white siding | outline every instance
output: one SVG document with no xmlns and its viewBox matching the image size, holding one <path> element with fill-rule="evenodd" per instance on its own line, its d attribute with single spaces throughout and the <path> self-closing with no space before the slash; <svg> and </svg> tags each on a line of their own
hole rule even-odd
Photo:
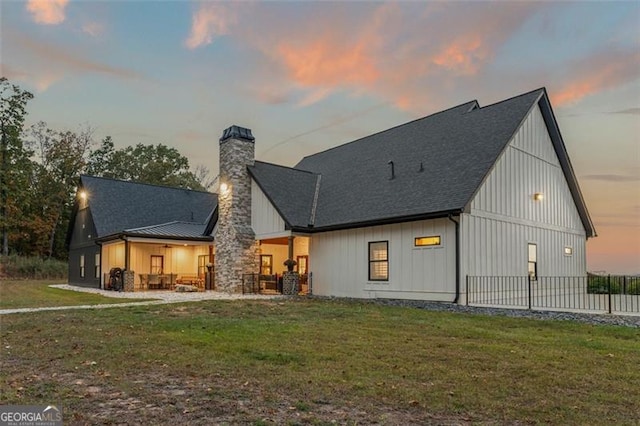
<svg viewBox="0 0 640 426">
<path fill-rule="evenodd" d="M 313 274 L 313 294 L 363 298 L 393 298 L 452 301 L 455 296 L 455 228 L 453 223 L 446 219 L 438 219 L 315 234 L 310 240 L 310 269 Z M 372 282 L 368 280 L 368 242 L 389 241 L 389 282 Z M 414 248 L 414 237 L 441 235 L 442 247 Z"/>
<path fill-rule="evenodd" d="M 285 231 L 285 225 L 284 221 L 272 204 L 256 183 L 252 179 L 251 186 L 252 199 L 251 210 L 251 225 L 256 235 L 256 239 L 265 239 L 280 234 Z"/>
<path fill-rule="evenodd" d="M 586 271 L 585 244 L 585 231 L 562 171 L 540 111 L 536 105 L 512 140 L 471 203 L 470 213 L 462 216 L 461 236 L 462 240 L 462 278 L 466 274 L 480 276 L 527 276 L 527 243 L 536 243 L 538 255 L 538 275 L 543 276 L 569 276 L 584 275 Z M 573 256 L 564 256 L 564 246 L 572 246 Z M 533 199 L 534 193 L 542 193 L 544 198 L 540 202 Z"/>
</svg>

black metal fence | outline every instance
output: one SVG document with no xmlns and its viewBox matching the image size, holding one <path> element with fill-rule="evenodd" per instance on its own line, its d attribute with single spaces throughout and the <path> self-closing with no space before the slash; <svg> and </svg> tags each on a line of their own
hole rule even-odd
<svg viewBox="0 0 640 426">
<path fill-rule="evenodd" d="M 467 300 L 467 305 L 494 306 L 527 309 L 568 310 L 595 312 L 622 313 L 640 313 L 640 277 L 622 276 L 607 276 L 590 275 L 578 277 L 544 277 L 510 276 L 466 276 Z"/>
<path fill-rule="evenodd" d="M 282 294 L 282 275 L 276 274 L 242 274 L 243 285 L 242 288 L 244 294 Z"/>
<path fill-rule="evenodd" d="M 255 274 L 243 274 L 242 277 L 243 284 L 242 289 L 243 294 L 283 294 L 283 276 L 280 274 Z M 297 292 L 304 294 L 309 294 L 311 291 L 311 273 L 307 274 L 303 274 L 298 276 L 298 287 Z"/>
</svg>

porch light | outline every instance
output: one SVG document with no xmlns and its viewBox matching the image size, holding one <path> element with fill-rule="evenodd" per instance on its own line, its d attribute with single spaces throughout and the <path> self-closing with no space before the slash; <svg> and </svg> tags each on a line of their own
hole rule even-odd
<svg viewBox="0 0 640 426">
<path fill-rule="evenodd" d="M 85 200 L 86 200 L 87 196 L 87 195 L 86 191 L 83 190 L 79 192 L 79 195 L 80 199 Z"/>
<path fill-rule="evenodd" d="M 220 186 L 220 191 L 224 193 L 225 192 L 228 190 L 228 186 L 227 183 L 221 183 Z"/>
<path fill-rule="evenodd" d="M 544 198 L 543 193 L 539 192 L 535 192 L 533 196 L 534 201 L 542 201 Z"/>
</svg>

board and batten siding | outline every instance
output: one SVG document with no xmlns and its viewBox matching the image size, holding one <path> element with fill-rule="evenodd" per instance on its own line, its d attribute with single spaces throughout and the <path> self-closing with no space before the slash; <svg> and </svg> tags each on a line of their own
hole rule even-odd
<svg viewBox="0 0 640 426">
<path fill-rule="evenodd" d="M 516 133 L 471 203 L 469 213 L 462 215 L 461 224 L 462 276 L 527 276 L 528 242 L 537 244 L 538 266 L 538 276 L 583 276 L 586 272 L 586 259 L 585 248 L 586 234 L 550 138 L 540 108 L 536 105 Z M 573 250 L 571 257 L 564 254 L 565 246 Z M 543 200 L 534 200 L 534 193 L 542 193 Z"/>
<path fill-rule="evenodd" d="M 104 288 L 104 275 L 109 273 L 111 268 L 118 267 L 122 269 L 125 269 L 125 244 L 122 240 L 117 242 L 107 243 L 103 244 L 102 249 L 101 267 L 103 280 L 102 284 L 102 288 Z"/>
<path fill-rule="evenodd" d="M 280 236 L 285 230 L 285 225 L 284 221 L 279 214 L 270 201 L 259 187 L 256 182 L 251 180 L 251 225 L 256 235 L 256 239 L 263 239 L 276 236 Z"/>
<path fill-rule="evenodd" d="M 313 293 L 318 295 L 363 298 L 389 298 L 446 301 L 452 301 L 455 297 L 455 228 L 453 223 L 447 219 L 435 219 L 314 234 L 310 239 L 310 269 L 313 274 Z M 389 271 L 389 282 L 369 281 L 368 242 L 388 241 Z M 440 247 L 418 248 L 414 247 L 414 237 L 440 235 L 442 243 Z"/>
</svg>

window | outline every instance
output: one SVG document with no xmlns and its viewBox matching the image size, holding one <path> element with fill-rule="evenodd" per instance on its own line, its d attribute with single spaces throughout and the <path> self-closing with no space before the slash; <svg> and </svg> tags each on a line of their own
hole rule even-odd
<svg viewBox="0 0 640 426">
<path fill-rule="evenodd" d="M 564 255 L 567 256 L 572 256 L 573 252 L 573 248 L 570 246 L 565 246 L 564 249 Z"/>
<path fill-rule="evenodd" d="M 163 273 L 164 265 L 164 257 L 160 255 L 151 255 L 151 261 L 150 274 L 161 274 Z"/>
<path fill-rule="evenodd" d="M 272 255 L 261 255 L 260 258 L 260 274 L 263 275 L 271 275 L 272 273 L 273 259 Z"/>
<path fill-rule="evenodd" d="M 537 245 L 533 243 L 528 243 L 528 274 L 531 280 L 537 280 L 538 273 L 537 272 Z"/>
<path fill-rule="evenodd" d="M 427 236 L 425 237 L 416 237 L 414 240 L 414 246 L 417 247 L 440 246 L 441 244 L 441 237 L 439 236 Z"/>
<path fill-rule="evenodd" d="M 388 241 L 381 241 L 377 242 L 369 242 L 369 281 L 388 281 L 389 276 L 388 253 Z"/>
<path fill-rule="evenodd" d="M 82 255 L 80 255 L 79 263 L 80 269 L 80 277 L 83 278 L 85 277 L 85 258 L 84 254 Z"/>
<path fill-rule="evenodd" d="M 297 265 L 299 275 L 303 275 L 307 274 L 308 270 L 308 256 L 297 256 Z"/>
<path fill-rule="evenodd" d="M 100 278 L 100 273 L 101 267 L 100 262 L 101 260 L 100 253 L 96 253 L 95 255 L 95 259 L 94 264 L 95 272 L 94 274 L 95 278 Z"/>
<path fill-rule="evenodd" d="M 209 263 L 214 263 L 214 256 L 212 255 L 199 255 L 198 258 L 198 274 L 199 278 L 203 278 L 205 277 L 207 272 L 208 272 L 206 265 Z"/>
</svg>

